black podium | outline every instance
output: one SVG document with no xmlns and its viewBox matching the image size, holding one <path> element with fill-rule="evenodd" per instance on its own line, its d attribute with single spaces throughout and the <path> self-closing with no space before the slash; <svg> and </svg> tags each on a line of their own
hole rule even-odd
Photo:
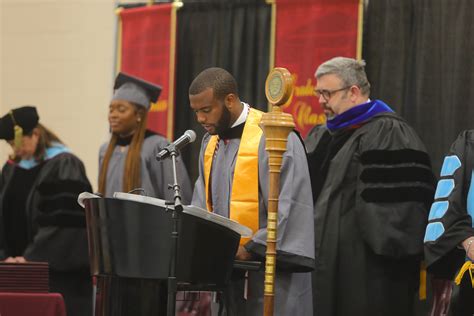
<svg viewBox="0 0 474 316">
<path fill-rule="evenodd" d="M 166 315 L 167 293 L 167 279 L 170 271 L 172 222 L 171 215 L 163 200 L 123 193 L 117 193 L 115 198 L 101 198 L 90 195 L 80 198 L 80 202 L 85 206 L 91 268 L 91 272 L 98 280 L 95 316 L 109 316 Z M 179 233 L 176 273 L 178 284 L 178 290 L 206 290 L 213 291 L 223 289 L 229 281 L 232 273 L 235 254 L 242 234 L 249 234 L 249 229 L 225 218 L 192 206 L 185 206 L 178 223 Z"/>
</svg>

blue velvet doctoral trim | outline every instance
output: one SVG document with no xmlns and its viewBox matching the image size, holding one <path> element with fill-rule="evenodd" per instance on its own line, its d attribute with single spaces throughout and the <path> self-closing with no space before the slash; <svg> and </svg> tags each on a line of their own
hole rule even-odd
<svg viewBox="0 0 474 316">
<path fill-rule="evenodd" d="M 394 112 L 388 105 L 383 102 L 379 100 L 375 100 L 362 104 L 358 105 L 344 112 L 332 119 L 327 121 L 327 128 L 332 132 L 349 127 L 360 124 L 368 120 L 377 114 L 385 112 Z"/>
<path fill-rule="evenodd" d="M 47 148 L 45 154 L 45 160 L 51 159 L 52 158 L 59 154 L 67 152 L 70 152 L 70 149 L 64 145 L 60 143 L 54 142 L 51 147 Z M 25 159 L 21 160 L 18 164 L 18 166 L 24 169 L 31 169 L 38 165 L 40 163 L 34 158 L 30 158 L 32 159 Z"/>
</svg>

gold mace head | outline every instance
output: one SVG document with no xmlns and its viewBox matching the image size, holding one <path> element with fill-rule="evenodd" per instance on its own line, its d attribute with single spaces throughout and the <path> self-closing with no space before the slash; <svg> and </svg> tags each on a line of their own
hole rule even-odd
<svg viewBox="0 0 474 316">
<path fill-rule="evenodd" d="M 280 106 L 286 103 L 292 95 L 293 89 L 293 79 L 289 71 L 286 68 L 278 67 L 272 70 L 267 77 L 265 88 L 266 97 L 272 105 L 272 110 L 268 113 L 264 114 L 260 123 L 265 132 L 273 126 L 276 127 L 282 127 L 290 129 L 285 131 L 286 135 L 295 127 L 293 117 L 288 113 L 283 113 Z"/>
<path fill-rule="evenodd" d="M 267 77 L 265 86 L 265 90 L 266 96 L 269 102 L 274 106 L 280 106 L 286 103 L 290 97 L 292 93 L 293 87 L 293 80 L 289 71 L 286 68 L 278 67 L 272 70 Z"/>
</svg>

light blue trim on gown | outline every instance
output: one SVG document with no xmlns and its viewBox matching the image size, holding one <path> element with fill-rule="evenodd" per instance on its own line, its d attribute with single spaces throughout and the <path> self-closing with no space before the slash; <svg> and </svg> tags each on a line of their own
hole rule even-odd
<svg viewBox="0 0 474 316">
<path fill-rule="evenodd" d="M 472 225 L 474 228 L 474 222 L 472 219 L 474 219 L 474 169 L 471 174 L 471 180 L 468 192 L 467 199 L 467 211 L 471 218 Z"/>
<path fill-rule="evenodd" d="M 455 185 L 454 180 L 452 179 L 441 179 L 438 183 L 436 190 L 435 197 L 435 199 L 445 198 L 449 196 L 453 190 Z"/>
<path fill-rule="evenodd" d="M 461 167 L 461 162 L 459 158 L 455 155 L 451 155 L 453 156 L 449 156 L 445 157 L 441 171 L 440 175 L 441 177 L 446 176 L 452 176 L 457 169 Z"/>
<path fill-rule="evenodd" d="M 62 153 L 69 152 L 71 152 L 69 148 L 62 144 L 57 142 L 53 142 L 55 143 L 52 143 L 52 147 L 47 148 L 45 152 L 45 160 L 51 159 L 52 158 Z M 24 169 L 31 169 L 37 166 L 40 163 L 34 158 L 30 158 L 32 159 L 25 159 L 21 160 L 18 164 L 18 166 Z"/>
<path fill-rule="evenodd" d="M 447 201 L 437 201 L 432 204 L 430 211 L 428 220 L 430 220 L 439 219 L 443 217 L 448 209 L 449 205 L 449 202 Z"/>
<path fill-rule="evenodd" d="M 440 222 L 435 222 L 433 223 L 429 223 L 426 230 L 424 241 L 425 242 L 435 241 L 437 239 L 443 234 L 445 230 L 443 224 Z"/>
</svg>

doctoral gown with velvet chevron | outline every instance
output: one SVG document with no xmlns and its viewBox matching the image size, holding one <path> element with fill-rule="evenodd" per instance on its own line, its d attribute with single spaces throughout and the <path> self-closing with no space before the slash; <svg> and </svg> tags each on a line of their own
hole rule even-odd
<svg viewBox="0 0 474 316">
<path fill-rule="evenodd" d="M 383 112 L 375 115 L 357 124 L 331 132 L 324 126 L 318 126 L 311 131 L 306 140 L 315 207 L 315 240 L 316 268 L 313 277 L 314 312 L 319 316 L 412 315 L 414 300 L 419 278 L 419 267 L 423 251 L 423 236 L 427 221 L 428 210 L 434 192 L 434 177 L 431 170 L 430 161 L 423 144 L 415 132 L 402 118 L 391 112 Z"/>
<path fill-rule="evenodd" d="M 92 190 L 86 175 L 84 166 L 81 160 L 74 155 L 62 144 L 54 143 L 54 145 L 46 150 L 46 158 L 42 161 L 38 162 L 33 159 L 16 163 L 9 161 L 3 167 L 0 179 L 0 247 L 2 251 L 2 259 L 11 256 L 23 256 L 28 261 L 48 262 L 50 271 L 50 292 L 58 292 L 62 294 L 65 300 L 68 315 L 75 316 L 86 316 L 92 314 L 92 284 L 90 274 L 84 211 L 77 202 L 78 195 L 83 192 Z"/>
</svg>

